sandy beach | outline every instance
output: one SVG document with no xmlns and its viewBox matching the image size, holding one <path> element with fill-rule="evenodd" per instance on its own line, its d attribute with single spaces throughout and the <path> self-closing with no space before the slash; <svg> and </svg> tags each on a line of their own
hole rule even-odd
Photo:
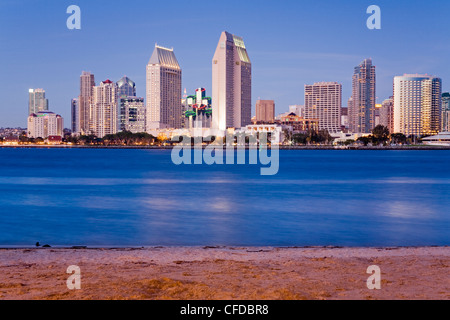
<svg viewBox="0 0 450 320">
<path fill-rule="evenodd" d="M 0 249 L 0 299 L 142 299 L 163 300 L 167 299 L 186 300 L 256 300 L 377 299 L 433 299 L 446 300 L 450 298 L 450 247 L 392 248 L 283 248 L 261 247 L 154 247 L 150 248 L 86 249 L 45 248 Z M 369 276 L 366 272 L 369 265 L 378 265 L 381 270 L 381 290 L 368 290 L 366 283 Z M 66 272 L 69 265 L 78 265 L 81 271 L 81 290 L 68 290 L 66 282 L 69 276 Z"/>
<path fill-rule="evenodd" d="M 394 248 L 304 248 L 178 247 L 156 247 L 137 249 L 60 249 L 48 248 L 26 249 L 0 249 L 0 299 L 144 299 L 217 300 L 230 299 L 245 300 L 360 299 L 439 299 L 446 300 L 450 298 L 450 247 Z M 368 290 L 366 283 L 369 276 L 366 272 L 369 265 L 378 265 L 381 270 L 381 290 Z M 68 290 L 66 283 L 70 275 L 65 272 L 70 265 L 78 265 L 81 270 L 81 290 Z"/>
</svg>

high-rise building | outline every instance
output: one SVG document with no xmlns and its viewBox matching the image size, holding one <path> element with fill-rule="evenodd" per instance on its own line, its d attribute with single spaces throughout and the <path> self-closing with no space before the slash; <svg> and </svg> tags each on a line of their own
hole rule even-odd
<svg viewBox="0 0 450 320">
<path fill-rule="evenodd" d="M 118 131 L 129 131 L 133 133 L 137 133 L 146 132 L 146 109 L 144 103 L 144 98 L 140 97 L 131 96 L 125 97 L 122 96 L 119 100 L 119 118 Z"/>
<path fill-rule="evenodd" d="M 48 110 L 49 105 L 48 104 L 48 99 L 45 98 L 45 90 L 41 89 L 29 89 L 29 108 L 28 115 L 42 111 L 44 111 Z"/>
<path fill-rule="evenodd" d="M 376 93 L 376 81 L 375 66 L 372 65 L 372 59 L 365 59 L 361 64 L 355 67 L 352 82 L 352 98 L 351 105 L 349 105 L 349 120 L 350 130 L 355 133 L 371 133 L 371 132 L 375 126 L 375 115 Z"/>
<path fill-rule="evenodd" d="M 273 122 L 275 117 L 275 105 L 274 100 L 257 100 L 256 105 L 256 119 L 254 119 L 258 122 Z"/>
<path fill-rule="evenodd" d="M 390 98 L 383 101 L 381 106 L 380 113 L 380 120 L 379 124 L 384 126 L 388 128 L 390 133 L 395 133 L 394 130 L 394 99 L 395 98 L 391 97 Z"/>
<path fill-rule="evenodd" d="M 71 100 L 71 125 L 72 133 L 74 134 L 78 134 L 80 131 L 78 125 L 79 127 L 79 111 L 78 98 L 77 100 L 76 98 Z"/>
<path fill-rule="evenodd" d="M 241 128 L 251 123 L 251 112 L 252 108 L 251 97 L 252 84 L 251 63 L 243 39 L 224 31 L 221 35 L 212 62 L 212 127 L 223 132 L 228 128 Z"/>
<path fill-rule="evenodd" d="M 136 97 L 136 86 L 134 82 L 128 77 L 124 76 L 120 80 L 116 82 L 117 95 L 118 111 L 118 131 L 126 130 L 131 131 L 131 130 L 126 129 L 128 126 L 128 121 L 129 117 L 128 112 L 131 111 L 131 117 L 133 124 L 136 124 L 137 118 L 134 118 L 133 113 L 139 109 L 139 113 L 142 112 L 141 106 L 137 104 L 140 104 L 140 100 L 133 101 L 133 107 L 129 108 L 131 101 L 128 97 Z M 139 132 L 144 132 L 147 130 L 145 129 Z M 144 117 L 144 124 L 145 122 L 145 116 Z"/>
<path fill-rule="evenodd" d="M 341 110 L 341 128 L 348 128 L 348 107 L 342 107 Z"/>
<path fill-rule="evenodd" d="M 147 66 L 146 73 L 146 93 L 147 115 L 147 131 L 152 129 L 168 127 L 171 128 L 181 128 L 183 119 L 182 98 L 182 70 L 175 56 L 173 49 L 170 49 L 155 45 L 155 48 Z"/>
<path fill-rule="evenodd" d="M 117 88 L 115 83 L 109 80 L 107 80 L 100 83 L 100 85 L 93 87 L 92 101 L 90 105 L 91 115 L 91 125 L 93 134 L 101 138 L 109 134 L 113 134 L 117 133 Z"/>
<path fill-rule="evenodd" d="M 74 133 L 86 134 L 85 135 L 92 133 L 93 129 L 92 127 L 93 123 L 92 121 L 93 115 L 90 109 L 92 96 L 93 92 L 93 88 L 95 85 L 95 80 L 94 75 L 89 72 L 83 71 L 80 77 L 80 94 L 78 98 L 78 109 L 79 113 L 78 122 L 78 131 Z"/>
<path fill-rule="evenodd" d="M 340 132 L 341 120 L 342 94 L 342 85 L 336 82 L 320 82 L 313 85 L 305 85 L 305 117 L 308 119 L 319 119 L 319 130 L 328 130 L 329 133 L 333 133 Z"/>
<path fill-rule="evenodd" d="M 119 98 L 122 97 L 136 96 L 136 86 L 134 82 L 129 78 L 125 76 L 120 79 L 120 80 L 116 82 L 117 88 L 117 94 Z"/>
<path fill-rule="evenodd" d="M 289 111 L 290 113 L 294 113 L 298 116 L 305 118 L 305 106 L 303 105 L 290 105 L 289 107 Z"/>
<path fill-rule="evenodd" d="M 449 132 L 450 130 L 450 93 L 446 92 L 442 94 L 442 108 L 441 123 L 442 121 L 441 127 L 441 131 L 445 132 Z"/>
<path fill-rule="evenodd" d="M 394 79 L 394 132 L 409 135 L 419 136 L 425 134 L 435 134 L 439 133 L 441 124 L 441 104 L 442 86 L 440 78 L 427 75 L 409 74 L 402 76 L 396 76 Z"/>
<path fill-rule="evenodd" d="M 54 113 L 50 111 L 42 111 L 30 114 L 28 118 L 27 136 L 30 138 L 41 138 L 46 139 L 50 136 L 58 136 L 62 137 L 64 128 L 63 123 L 63 119 L 61 116 Z"/>
</svg>

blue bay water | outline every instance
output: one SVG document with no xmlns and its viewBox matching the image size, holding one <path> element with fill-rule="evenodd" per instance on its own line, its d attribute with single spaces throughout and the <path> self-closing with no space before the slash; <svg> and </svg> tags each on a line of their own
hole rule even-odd
<svg viewBox="0 0 450 320">
<path fill-rule="evenodd" d="M 0 246 L 32 246 L 36 241 L 53 245 L 128 246 L 180 245 L 287 246 L 329 245 L 342 246 L 399 246 L 450 245 L 450 150 L 422 151 L 280 150 L 280 170 L 275 176 L 260 176 L 260 165 L 173 165 L 169 150 L 105 149 L 50 149 L 2 148 L 0 152 Z"/>
</svg>

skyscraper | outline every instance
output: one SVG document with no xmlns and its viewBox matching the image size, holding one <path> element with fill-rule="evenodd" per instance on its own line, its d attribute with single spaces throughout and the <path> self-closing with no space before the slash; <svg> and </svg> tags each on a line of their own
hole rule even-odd
<svg viewBox="0 0 450 320">
<path fill-rule="evenodd" d="M 445 132 L 449 132 L 450 130 L 450 93 L 446 92 L 442 94 L 442 108 L 441 123 L 442 121 L 441 127 L 441 131 Z"/>
<path fill-rule="evenodd" d="M 433 76 L 413 74 L 406 74 L 403 76 L 396 76 L 394 79 L 394 132 L 409 135 L 419 136 L 425 134 L 436 134 L 440 131 L 441 121 L 441 100 L 442 88 L 441 79 Z"/>
<path fill-rule="evenodd" d="M 78 100 L 78 108 L 79 112 L 78 123 L 79 121 L 78 127 L 79 133 L 84 134 L 90 134 L 92 130 L 92 121 L 93 115 L 90 109 L 93 90 L 95 83 L 94 75 L 89 72 L 83 71 L 80 77 L 80 94 Z"/>
<path fill-rule="evenodd" d="M 274 100 L 257 100 L 256 105 L 256 121 L 267 122 L 273 122 L 275 117 L 275 105 Z"/>
<path fill-rule="evenodd" d="M 71 125 L 72 133 L 75 134 L 79 133 L 79 116 L 78 99 L 72 99 L 71 102 Z"/>
<path fill-rule="evenodd" d="M 355 133 L 370 133 L 375 126 L 375 114 L 376 92 L 376 81 L 375 66 L 372 65 L 372 59 L 365 59 L 361 64 L 355 67 L 352 82 L 352 100 L 349 106 L 349 122 L 350 130 Z"/>
<path fill-rule="evenodd" d="M 104 81 L 98 86 L 93 87 L 92 101 L 90 105 L 91 115 L 91 123 L 92 133 L 101 138 L 108 134 L 113 134 L 117 133 L 117 89 L 116 84 L 109 80 Z"/>
<path fill-rule="evenodd" d="M 395 133 L 394 130 L 394 99 L 395 98 L 391 97 L 390 98 L 385 100 L 382 102 L 382 106 L 380 110 L 380 122 L 379 124 L 384 126 L 388 128 L 390 132 L 391 133 Z"/>
<path fill-rule="evenodd" d="M 223 131 L 230 127 L 241 128 L 251 123 L 251 112 L 252 108 L 251 97 L 252 82 L 251 67 L 251 63 L 243 39 L 224 31 L 221 35 L 212 62 L 212 128 Z"/>
<path fill-rule="evenodd" d="M 48 101 L 45 97 L 45 90 L 41 89 L 29 89 L 29 106 L 28 115 L 42 111 L 48 110 Z"/>
<path fill-rule="evenodd" d="M 166 127 L 173 128 L 182 128 L 182 70 L 175 56 L 173 49 L 170 49 L 155 45 L 155 48 L 147 66 L 146 73 L 146 93 L 147 115 L 147 130 Z"/>
<path fill-rule="evenodd" d="M 116 82 L 117 88 L 117 94 L 119 98 L 123 96 L 127 97 L 130 96 L 136 96 L 136 86 L 134 82 L 129 78 L 125 76 L 120 79 L 120 80 Z"/>
<path fill-rule="evenodd" d="M 305 117 L 308 119 L 317 119 L 319 122 L 319 130 L 326 130 L 330 133 L 335 133 L 340 131 L 341 121 L 342 93 L 342 85 L 336 82 L 320 82 L 313 85 L 305 85 Z"/>
</svg>

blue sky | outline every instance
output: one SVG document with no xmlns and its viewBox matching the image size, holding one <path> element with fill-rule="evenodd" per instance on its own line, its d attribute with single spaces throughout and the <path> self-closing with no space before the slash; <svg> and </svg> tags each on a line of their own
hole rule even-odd
<svg viewBox="0 0 450 320">
<path fill-rule="evenodd" d="M 226 30 L 244 38 L 252 62 L 253 78 L 253 107 L 258 98 L 275 100 L 277 113 L 287 111 L 289 104 L 304 104 L 304 85 L 322 81 L 337 81 L 343 85 L 343 106 L 351 95 L 351 77 L 355 66 L 365 58 L 372 58 L 377 68 L 377 95 L 379 103 L 392 94 L 392 81 L 394 76 L 406 73 L 428 73 L 442 78 L 444 91 L 450 90 L 450 65 L 448 61 L 450 56 L 450 2 L 446 1 L 322 0 L 315 1 L 291 0 L 266 1 L 244 0 L 171 1 L 61 0 L 42 1 L 22 0 L 0 0 L 0 16 L 0 127 L 26 126 L 29 88 L 44 88 L 52 111 L 64 115 L 66 128 L 70 126 L 70 99 L 77 96 L 79 91 L 79 76 L 83 70 L 94 72 L 97 83 L 108 78 L 115 81 L 126 75 L 136 82 L 138 95 L 145 96 L 145 67 L 156 43 L 173 48 L 183 70 L 183 86 L 190 94 L 196 87 L 204 87 L 211 93 L 211 61 L 221 32 Z M 367 7 L 373 4 L 381 7 L 382 30 L 370 30 L 366 28 Z M 73 4 L 81 8 L 81 30 L 67 30 L 67 7 Z"/>
</svg>

